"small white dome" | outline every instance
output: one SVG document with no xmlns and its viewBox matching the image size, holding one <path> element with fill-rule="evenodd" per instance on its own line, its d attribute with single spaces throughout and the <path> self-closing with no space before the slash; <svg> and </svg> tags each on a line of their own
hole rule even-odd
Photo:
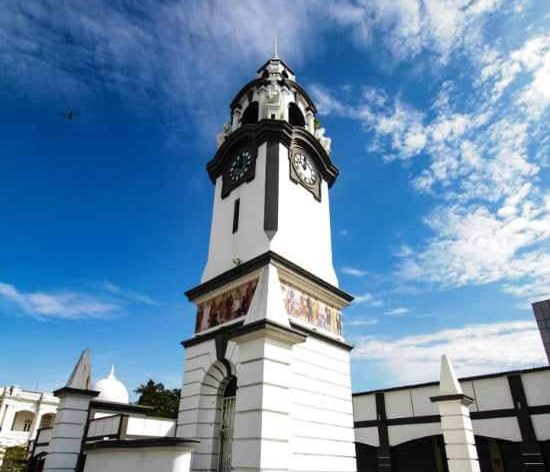
<svg viewBox="0 0 550 472">
<path fill-rule="evenodd" d="M 96 398 L 100 400 L 112 402 L 129 404 L 129 396 L 128 391 L 125 385 L 115 377 L 114 364 L 108 377 L 98 380 L 94 385 L 92 389 L 99 392 L 99 394 Z"/>
</svg>

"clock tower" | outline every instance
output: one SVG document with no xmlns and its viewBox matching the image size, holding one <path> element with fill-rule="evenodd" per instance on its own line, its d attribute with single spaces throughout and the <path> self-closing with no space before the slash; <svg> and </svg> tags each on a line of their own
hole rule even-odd
<svg viewBox="0 0 550 472">
<path fill-rule="evenodd" d="M 217 138 L 217 152 L 206 168 L 215 188 L 208 258 L 199 285 L 185 293 L 197 308 L 194 336 L 182 343 L 187 351 L 177 432 L 178 436 L 200 439 L 200 445 L 194 453 L 191 468 L 195 471 L 313 471 L 356 472 L 350 373 L 350 347 L 343 338 L 341 311 L 353 298 L 339 288 L 332 261 L 329 201 L 329 192 L 339 173 L 331 159 L 330 142 L 315 118 L 316 106 L 296 80 L 293 71 L 275 54 L 237 94 L 230 105 L 230 119 Z"/>
</svg>

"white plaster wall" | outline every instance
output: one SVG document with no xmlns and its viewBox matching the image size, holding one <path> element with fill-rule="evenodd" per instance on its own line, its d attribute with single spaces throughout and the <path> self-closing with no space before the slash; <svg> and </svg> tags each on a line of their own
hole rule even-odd
<svg viewBox="0 0 550 472">
<path fill-rule="evenodd" d="M 409 388 L 404 390 L 399 390 L 386 392 L 385 396 L 386 416 L 389 419 L 413 416 L 413 412 L 411 398 L 411 391 Z"/>
<path fill-rule="evenodd" d="M 333 267 L 332 256 L 329 199 L 328 184 L 323 180 L 321 191 L 321 202 L 317 201 L 311 193 L 290 179 L 290 162 L 288 157 L 289 151 L 284 145 L 279 145 L 280 150 L 279 159 L 279 229 L 273 239 L 271 246 L 274 251 L 337 287 L 338 281 Z"/>
<path fill-rule="evenodd" d="M 507 378 L 505 377 L 496 377 L 492 378 L 474 380 L 473 383 L 478 411 L 513 408 L 514 407 Z"/>
<path fill-rule="evenodd" d="M 521 435 L 516 418 L 497 418 L 493 419 L 488 419 L 472 420 L 474 434 L 488 437 L 508 440 L 513 441 L 521 441 Z"/>
<path fill-rule="evenodd" d="M 175 435 L 175 428 L 176 422 L 175 420 L 159 418 L 152 418 L 128 417 L 127 432 L 125 433 L 129 436 L 150 437 L 169 437 Z"/>
<path fill-rule="evenodd" d="M 536 372 L 524 373 L 521 376 L 527 401 L 529 406 L 547 405 L 550 404 L 550 370 Z"/>
<path fill-rule="evenodd" d="M 550 414 L 543 414 L 539 415 L 532 415 L 531 417 L 536 436 L 539 441 L 545 441 L 550 440 Z"/>
<path fill-rule="evenodd" d="M 410 390 L 411 394 L 414 416 L 421 416 L 438 415 L 439 413 L 437 405 L 431 402 L 430 398 L 439 394 L 439 386 L 429 386 Z"/>
<path fill-rule="evenodd" d="M 222 176 L 217 178 L 215 188 L 208 259 L 201 281 L 204 282 L 234 267 L 233 259 L 238 258 L 244 262 L 269 250 L 269 241 L 263 229 L 264 220 L 266 150 L 266 142 L 258 148 L 255 172 L 255 177 L 251 182 L 245 183 L 236 188 L 225 198 L 221 199 L 222 183 Z M 236 233 L 232 233 L 234 203 L 237 198 L 240 198 L 240 207 L 239 228 Z"/>
<path fill-rule="evenodd" d="M 376 447 L 379 447 L 380 444 L 378 432 L 378 427 L 368 427 L 366 428 L 359 428 L 355 429 L 355 441 Z"/>
<path fill-rule="evenodd" d="M 278 231 L 270 242 L 264 231 L 265 174 L 266 166 L 266 142 L 259 147 L 256 163 L 255 178 L 233 190 L 225 199 L 221 199 L 222 177 L 216 180 L 208 260 L 202 276 L 202 283 L 234 267 L 233 259 L 237 258 L 244 262 L 270 250 L 274 251 L 337 287 L 338 282 L 332 262 L 329 199 L 327 182 L 322 182 L 322 197 L 320 202 L 315 199 L 313 195 L 301 186 L 291 181 L 288 154 L 288 149 L 279 143 L 279 208 Z M 232 233 L 234 201 L 240 197 L 240 207 L 239 228 L 236 233 Z"/>
<path fill-rule="evenodd" d="M 376 409 L 376 402 L 374 393 L 369 395 L 362 395 L 353 397 L 353 402 L 354 420 L 358 421 L 377 420 Z"/>
<path fill-rule="evenodd" d="M 114 449 L 92 450 L 88 452 L 84 472 L 186 472 L 190 470 L 191 449 L 182 447 L 170 447 L 156 448 L 120 449 Z"/>
</svg>

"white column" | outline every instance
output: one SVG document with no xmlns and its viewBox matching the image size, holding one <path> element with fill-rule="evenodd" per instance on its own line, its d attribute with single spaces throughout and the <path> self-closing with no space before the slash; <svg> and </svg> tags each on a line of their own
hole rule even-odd
<svg viewBox="0 0 550 472">
<path fill-rule="evenodd" d="M 232 472 L 256 472 L 267 470 L 274 472 L 289 471 L 291 428 L 290 418 L 291 406 L 289 395 L 291 376 L 292 345 L 305 341 L 305 337 L 288 328 L 282 327 L 268 321 L 261 321 L 249 325 L 243 329 L 244 332 L 233 339 L 239 347 L 238 386 L 236 401 L 232 459 Z"/>
<path fill-rule="evenodd" d="M 449 360 L 446 355 L 442 355 L 441 367 L 440 392 L 438 396 L 432 397 L 431 401 L 437 403 L 441 418 L 441 424 L 445 445 L 449 472 L 480 472 L 480 468 L 470 414 L 468 405 L 472 403 L 473 399 L 464 394 Z"/>
<path fill-rule="evenodd" d="M 90 402 L 94 397 L 98 395 L 98 392 L 67 387 L 65 387 L 53 393 L 60 398 L 60 401 L 47 454 L 44 470 L 50 472 L 62 472 L 76 471 L 81 452 L 81 448 L 87 422 Z"/>
</svg>

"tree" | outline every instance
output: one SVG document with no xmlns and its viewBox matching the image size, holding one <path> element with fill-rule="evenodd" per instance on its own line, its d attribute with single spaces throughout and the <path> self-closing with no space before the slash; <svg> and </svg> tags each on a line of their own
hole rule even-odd
<svg viewBox="0 0 550 472">
<path fill-rule="evenodd" d="M 152 414 L 158 416 L 169 418 L 176 418 L 179 410 L 180 389 L 168 389 L 161 383 L 156 383 L 153 379 L 149 379 L 147 383 L 139 385 L 134 391 L 139 397 L 136 404 L 153 407 Z"/>
<path fill-rule="evenodd" d="M 26 465 L 26 451 L 27 451 L 25 446 L 14 446 L 6 449 L 2 466 L 0 468 L 0 472 L 24 472 Z"/>
</svg>

